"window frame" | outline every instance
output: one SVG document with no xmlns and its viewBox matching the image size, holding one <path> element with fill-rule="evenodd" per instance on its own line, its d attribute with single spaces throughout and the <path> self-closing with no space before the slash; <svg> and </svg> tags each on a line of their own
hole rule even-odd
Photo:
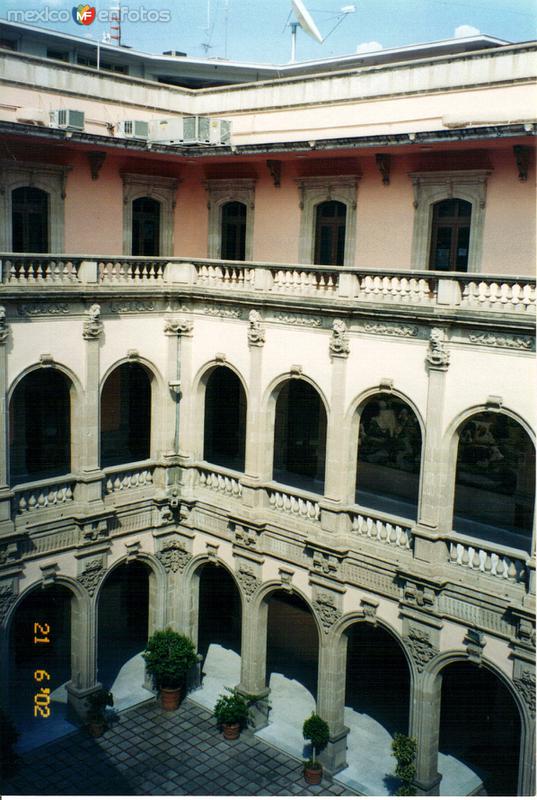
<svg viewBox="0 0 537 800">
<path fill-rule="evenodd" d="M 241 202 L 246 206 L 245 261 L 253 261 L 253 243 L 255 200 L 255 190 L 256 178 L 240 178 L 232 179 L 217 178 L 205 180 L 204 185 L 208 195 L 208 239 L 207 254 L 208 258 L 222 259 L 222 210 L 224 205 L 229 202 Z"/>
<path fill-rule="evenodd" d="M 133 201 L 143 197 L 148 197 L 159 202 L 161 207 L 159 253 L 159 258 L 173 256 L 174 228 L 174 213 L 176 205 L 176 193 L 180 182 L 179 178 L 173 178 L 124 172 L 120 174 L 123 182 L 123 202 L 124 206 L 123 221 L 123 255 L 132 255 L 133 237 Z M 140 258 L 151 258 L 151 256 L 140 256 Z"/>
<path fill-rule="evenodd" d="M 358 185 L 361 175 L 337 175 L 331 176 L 302 177 L 296 179 L 299 195 L 299 206 L 301 210 L 299 241 L 298 263 L 305 264 L 314 264 L 315 257 L 317 208 L 323 201 L 337 201 L 342 203 L 347 207 L 343 266 L 353 266 L 355 262 L 356 248 L 357 208 Z"/>
</svg>

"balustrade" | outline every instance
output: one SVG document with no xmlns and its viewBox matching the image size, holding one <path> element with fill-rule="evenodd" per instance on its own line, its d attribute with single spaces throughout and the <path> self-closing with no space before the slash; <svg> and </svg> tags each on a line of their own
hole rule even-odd
<svg viewBox="0 0 537 800">
<path fill-rule="evenodd" d="M 198 485 L 216 492 L 224 494 L 231 497 L 240 498 L 242 495 L 242 487 L 237 478 L 230 475 L 205 469 L 198 469 Z"/>
<path fill-rule="evenodd" d="M 399 548 L 406 550 L 411 550 L 413 542 L 410 528 L 401 525 L 365 515 L 359 514 L 355 514 L 351 516 L 351 528 L 353 533 L 387 545 L 392 547 Z"/>
<path fill-rule="evenodd" d="M 461 303 L 461 307 L 474 308 L 480 310 L 488 310 L 510 312 L 527 312 L 535 309 L 536 301 L 535 283 L 523 280 L 511 281 L 502 278 L 496 280 L 490 279 L 461 281 L 463 286 Z"/>
<path fill-rule="evenodd" d="M 81 259 L 65 258 L 53 258 L 49 256 L 35 257 L 22 256 L 6 258 L 3 263 L 4 282 L 8 283 L 27 286 L 59 283 L 64 284 L 77 283 Z"/>
<path fill-rule="evenodd" d="M 25 486 L 15 487 L 15 496 L 13 500 L 13 510 L 15 515 L 21 515 L 52 508 L 57 508 L 73 502 L 75 482 L 73 478 L 61 481 L 55 482 L 45 481 L 29 486 Z"/>
<path fill-rule="evenodd" d="M 133 285 L 162 285 L 164 281 L 164 272 L 166 264 L 166 260 L 150 259 L 145 259 L 141 260 L 98 260 L 98 266 L 99 282 L 102 283 Z"/>
<path fill-rule="evenodd" d="M 363 301 L 384 302 L 414 304 L 433 304 L 436 295 L 433 290 L 434 280 L 421 277 L 407 277 L 399 275 L 367 274 L 361 277 L 357 299 Z"/>
<path fill-rule="evenodd" d="M 515 583 L 524 583 L 527 576 L 526 564 L 521 558 L 511 557 L 491 549 L 486 549 L 477 545 L 472 545 L 458 541 L 449 541 L 448 545 L 449 549 L 449 563 L 457 567 L 482 573 L 490 577 Z"/>
<path fill-rule="evenodd" d="M 268 492 L 269 505 L 273 510 L 282 512 L 297 516 L 305 520 L 318 522 L 320 519 L 320 504 L 313 500 L 278 490 L 273 490 L 269 489 Z"/>
<path fill-rule="evenodd" d="M 255 274 L 255 270 L 249 268 L 245 266 L 233 266 L 225 264 L 219 265 L 196 264 L 196 284 L 209 287 L 227 287 L 235 289 L 253 289 Z"/>
<path fill-rule="evenodd" d="M 153 485 L 153 478 L 154 466 L 140 468 L 122 469 L 116 471 L 106 470 L 105 495 L 110 495 L 131 490 L 144 488 Z"/>
<path fill-rule="evenodd" d="M 333 295 L 337 292 L 339 284 L 339 270 L 330 271 L 318 270 L 279 269 L 271 268 L 272 282 L 271 292 L 282 293 L 306 295 L 316 294 L 325 296 L 329 295 Z"/>
</svg>

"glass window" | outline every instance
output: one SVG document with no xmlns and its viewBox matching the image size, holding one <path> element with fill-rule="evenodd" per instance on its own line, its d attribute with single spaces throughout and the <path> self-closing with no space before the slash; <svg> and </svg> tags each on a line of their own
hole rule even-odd
<svg viewBox="0 0 537 800">
<path fill-rule="evenodd" d="M 316 216 L 315 243 L 315 252 L 314 263 L 326 265 L 343 265 L 344 261 L 346 222 L 347 209 L 345 204 L 338 201 L 327 201 L 317 205 Z"/>
<path fill-rule="evenodd" d="M 14 252 L 37 253 L 43 253 L 48 251 L 48 230 L 49 198 L 47 192 L 34 187 L 27 186 L 15 189 L 12 193 L 12 244 Z"/>
<path fill-rule="evenodd" d="M 468 265 L 471 215 L 472 211 L 471 203 L 458 198 L 453 198 L 437 202 L 433 208 L 432 233 L 431 238 L 430 269 L 441 270 L 467 271 Z"/>
</svg>

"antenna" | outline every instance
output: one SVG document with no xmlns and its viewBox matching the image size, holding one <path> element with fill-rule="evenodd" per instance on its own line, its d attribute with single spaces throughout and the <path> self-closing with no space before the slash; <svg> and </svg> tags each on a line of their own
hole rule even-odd
<svg viewBox="0 0 537 800">
<path fill-rule="evenodd" d="M 297 21 L 290 22 L 291 32 L 291 63 L 296 62 L 296 40 L 297 28 L 301 27 L 304 32 L 322 44 L 323 38 L 318 29 L 312 17 L 305 6 L 302 0 L 291 0 L 292 9 L 293 10 Z"/>
<path fill-rule="evenodd" d="M 110 42 L 119 46 L 121 45 L 121 9 L 119 4 L 113 3 L 110 8 L 109 19 L 109 32 Z"/>
</svg>

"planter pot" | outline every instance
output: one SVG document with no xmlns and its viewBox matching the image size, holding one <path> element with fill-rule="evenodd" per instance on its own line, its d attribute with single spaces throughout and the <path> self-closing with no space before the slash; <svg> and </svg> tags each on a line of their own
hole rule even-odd
<svg viewBox="0 0 537 800">
<path fill-rule="evenodd" d="M 224 738 L 228 740 L 234 740 L 239 738 L 240 732 L 240 723 L 234 723 L 230 724 L 222 724 Z"/>
<path fill-rule="evenodd" d="M 165 688 L 160 688 L 160 698 L 161 708 L 166 711 L 171 711 L 175 710 L 179 707 L 181 696 L 181 692 L 180 688 L 173 689 Z"/>
<path fill-rule="evenodd" d="M 317 785 L 321 782 L 322 776 L 323 771 L 321 766 L 317 767 L 304 766 L 304 772 L 303 772 L 306 783 L 313 785 Z"/>
<path fill-rule="evenodd" d="M 100 737 L 104 732 L 106 725 L 105 720 L 96 720 L 94 721 L 90 721 L 87 725 L 90 735 L 96 738 Z"/>
</svg>

